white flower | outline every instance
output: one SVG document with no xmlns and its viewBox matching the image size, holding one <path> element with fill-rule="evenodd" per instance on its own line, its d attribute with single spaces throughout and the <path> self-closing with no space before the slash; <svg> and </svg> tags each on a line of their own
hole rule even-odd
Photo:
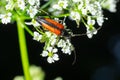
<svg viewBox="0 0 120 80">
<path fill-rule="evenodd" d="M 22 10 L 26 9 L 25 8 L 25 4 L 24 0 L 18 0 L 17 3 L 18 7 Z"/>
<path fill-rule="evenodd" d="M 54 4 L 51 9 L 52 10 L 53 9 L 62 10 L 62 9 L 58 4 Z"/>
<path fill-rule="evenodd" d="M 40 0 L 28 0 L 28 2 L 32 7 L 34 5 L 38 7 L 40 6 Z"/>
<path fill-rule="evenodd" d="M 30 25 L 34 25 L 32 26 L 37 27 L 41 25 L 35 20 L 33 18 L 31 22 L 25 22 L 25 24 Z"/>
<path fill-rule="evenodd" d="M 74 48 L 69 39 L 66 39 L 66 47 L 65 45 L 62 49 L 63 53 L 71 55 L 71 53 L 74 49 Z"/>
<path fill-rule="evenodd" d="M 5 5 L 6 10 L 12 10 L 14 5 L 13 1 L 11 0 L 9 0 L 7 3 L 6 7 Z"/>
<path fill-rule="evenodd" d="M 105 0 L 102 4 L 103 7 L 107 9 L 111 12 L 116 12 L 117 10 L 116 9 L 116 5 L 118 0 Z"/>
<path fill-rule="evenodd" d="M 53 3 L 55 4 L 52 4 L 52 6 L 51 10 L 54 9 L 52 10 L 56 9 L 59 10 L 66 9 L 68 5 L 68 1 L 66 0 L 59 0 L 57 4 Z"/>
<path fill-rule="evenodd" d="M 104 17 L 102 16 L 98 16 L 97 18 L 97 22 L 99 26 L 102 26 L 104 21 Z"/>
<path fill-rule="evenodd" d="M 55 53 L 59 51 L 56 48 L 53 48 L 53 47 L 47 47 L 47 49 L 42 52 L 42 54 L 41 54 L 43 57 L 47 57 L 47 61 L 48 61 L 48 63 L 54 63 L 54 62 L 59 60 L 59 56 Z M 47 56 L 48 56 L 48 57 Z"/>
<path fill-rule="evenodd" d="M 59 58 L 57 54 L 53 54 L 53 56 L 52 57 L 48 57 L 47 60 L 49 63 L 54 63 L 54 62 L 59 60 Z"/>
<path fill-rule="evenodd" d="M 11 19 L 12 13 L 8 12 L 10 13 L 5 14 L 1 14 L 0 17 L 1 20 L 3 24 L 5 24 L 10 23 Z"/>
<path fill-rule="evenodd" d="M 35 30 L 33 40 L 40 41 L 42 39 L 42 35 L 41 35 L 37 32 Z"/>
<path fill-rule="evenodd" d="M 62 39 L 60 39 L 57 45 L 58 47 L 62 47 L 66 46 L 66 44 L 64 40 Z"/>
<path fill-rule="evenodd" d="M 66 44 L 71 47 L 72 47 L 72 45 L 69 39 L 66 39 Z M 71 49 L 72 51 L 72 48 Z"/>
<path fill-rule="evenodd" d="M 51 37 L 52 33 L 48 31 L 45 32 L 45 33 L 49 39 Z"/>
<path fill-rule="evenodd" d="M 34 65 L 31 65 L 29 71 L 30 71 L 30 75 L 32 79 L 33 80 L 43 80 L 44 76 L 44 73 L 42 69 L 40 69 L 42 68 Z"/>
<path fill-rule="evenodd" d="M 82 8 L 81 10 L 83 15 L 87 15 L 87 9 L 86 8 Z"/>
<path fill-rule="evenodd" d="M 5 6 L 6 10 L 10 10 L 12 6 L 11 4 L 8 4 Z"/>
<path fill-rule="evenodd" d="M 66 9 L 66 8 L 68 5 L 68 1 L 66 0 L 59 0 L 58 3 L 59 6 L 65 9 Z"/>
<path fill-rule="evenodd" d="M 51 39 L 53 39 L 57 38 L 57 35 L 53 34 L 52 33 Z"/>
<path fill-rule="evenodd" d="M 93 16 L 97 16 L 101 14 L 102 12 L 101 4 L 99 2 L 95 1 L 95 2 L 87 5 L 87 10 L 89 10 L 89 11 Z"/>
<path fill-rule="evenodd" d="M 62 52 L 66 54 L 69 54 L 69 56 L 74 49 L 73 46 L 70 42 L 69 39 L 63 40 L 64 39 L 60 39 L 57 45 L 58 47 L 62 48 Z"/>
<path fill-rule="evenodd" d="M 37 6 L 30 6 L 28 10 L 27 11 L 27 12 L 30 16 L 32 18 L 36 15 L 38 11 L 36 7 Z"/>
<path fill-rule="evenodd" d="M 79 13 L 80 12 L 72 11 L 71 10 L 70 17 L 71 19 L 76 21 L 77 27 L 79 27 L 81 16 Z"/>
<path fill-rule="evenodd" d="M 28 0 L 28 1 L 30 5 L 34 5 L 36 0 Z"/>
<path fill-rule="evenodd" d="M 89 4 L 91 0 L 85 0 L 85 4 L 88 5 Z"/>
<path fill-rule="evenodd" d="M 87 19 L 87 24 L 90 25 L 94 25 L 95 24 L 95 20 L 91 19 L 91 16 L 88 16 Z"/>
<path fill-rule="evenodd" d="M 39 77 L 39 75 L 40 75 L 42 71 L 41 68 L 34 65 L 33 65 L 31 66 L 30 67 L 30 74 L 32 78 L 35 77 Z"/>
<path fill-rule="evenodd" d="M 78 9 L 80 9 L 78 10 L 82 9 L 83 5 L 83 1 L 77 0 L 73 0 L 75 1 L 79 1 Z"/>
<path fill-rule="evenodd" d="M 102 7 L 100 3 L 101 2 L 94 1 L 96 2 L 90 3 L 92 4 L 89 3 L 86 8 L 87 8 L 87 9 L 91 14 L 94 18 L 95 17 L 93 20 L 89 18 L 91 17 L 88 16 L 88 20 L 87 24 L 90 25 L 90 24 L 93 25 L 95 24 L 95 18 L 99 26 L 103 26 L 102 25 L 104 21 L 102 9 Z"/>
<path fill-rule="evenodd" d="M 80 12 L 72 11 L 70 14 L 71 19 L 76 20 L 80 20 L 81 18 L 81 17 L 79 13 Z"/>
<path fill-rule="evenodd" d="M 39 7 L 40 5 L 40 0 L 36 0 L 36 6 Z"/>
<path fill-rule="evenodd" d="M 16 78 L 15 76 L 13 80 L 24 80 L 24 77 L 22 76 L 16 76 Z"/>
<path fill-rule="evenodd" d="M 66 46 L 62 48 L 62 51 L 63 53 L 71 55 L 71 51 L 70 46 L 67 46 L 66 44 Z"/>
<path fill-rule="evenodd" d="M 51 46 L 54 46 L 56 44 L 57 40 L 58 39 L 51 39 Z"/>
<path fill-rule="evenodd" d="M 87 5 L 87 8 L 92 15 L 96 15 L 97 11 L 94 7 L 94 4 L 91 4 Z"/>
<path fill-rule="evenodd" d="M 53 80 L 63 80 L 62 77 L 58 77 Z"/>
<path fill-rule="evenodd" d="M 52 34 L 50 38 L 50 42 L 51 46 L 54 46 L 56 44 L 57 40 L 57 35 L 53 34 Z"/>
<path fill-rule="evenodd" d="M 87 34 L 88 38 L 93 38 L 91 37 L 95 34 L 97 34 L 97 30 L 93 27 L 90 29 L 91 28 L 87 28 Z"/>
<path fill-rule="evenodd" d="M 77 2 L 82 2 L 82 0 L 71 0 L 76 3 Z"/>
</svg>

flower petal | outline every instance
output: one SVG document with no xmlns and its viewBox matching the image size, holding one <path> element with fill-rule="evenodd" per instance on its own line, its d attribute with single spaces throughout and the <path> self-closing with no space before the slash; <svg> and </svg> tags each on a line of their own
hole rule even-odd
<svg viewBox="0 0 120 80">
<path fill-rule="evenodd" d="M 53 63 L 54 62 L 53 58 L 49 57 L 47 59 L 48 63 Z"/>
<path fill-rule="evenodd" d="M 54 48 L 52 52 L 54 53 L 58 52 L 58 49 L 56 48 Z"/>
<path fill-rule="evenodd" d="M 41 55 L 44 57 L 48 56 L 48 52 L 47 51 L 43 51 Z"/>
<path fill-rule="evenodd" d="M 57 61 L 59 60 L 59 58 L 58 54 L 54 54 L 53 57 L 54 60 Z"/>
</svg>

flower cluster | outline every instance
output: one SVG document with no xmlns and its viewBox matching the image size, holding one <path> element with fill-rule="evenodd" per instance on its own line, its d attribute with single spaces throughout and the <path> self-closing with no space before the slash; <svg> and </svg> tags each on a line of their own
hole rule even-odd
<svg viewBox="0 0 120 80">
<path fill-rule="evenodd" d="M 0 11 L 0 22 L 4 24 L 7 24 L 15 21 L 18 22 L 19 22 L 27 27 L 29 25 L 33 25 L 35 29 L 35 31 L 33 32 L 28 28 L 24 28 L 33 36 L 33 40 L 35 40 L 39 42 L 44 43 L 45 45 L 41 54 L 42 57 L 47 57 L 47 61 L 50 63 L 54 63 L 54 62 L 59 60 L 59 56 L 58 54 L 61 49 L 62 54 L 63 53 L 70 55 L 74 48 L 69 39 L 61 35 L 59 36 L 53 33 L 48 30 L 44 29 L 44 27 L 39 24 L 36 20 L 37 15 L 41 16 L 42 15 L 44 14 L 47 15 L 45 11 L 46 10 L 51 13 L 52 17 L 55 18 L 63 17 L 68 17 L 76 22 L 78 29 L 81 23 L 83 23 L 84 24 L 86 28 L 86 33 L 84 34 L 87 34 L 88 38 L 92 38 L 92 36 L 98 32 L 98 28 L 95 27 L 96 22 L 100 28 L 103 24 L 104 20 L 103 10 L 101 9 L 107 9 L 112 12 L 116 12 L 116 6 L 117 0 L 1 0 L 0 5 L 2 4 Z M 41 4 L 39 3 L 42 1 L 46 2 L 47 3 L 39 5 Z M 31 20 L 31 22 L 24 22 L 27 20 Z M 64 26 L 64 30 L 66 27 L 66 26 Z M 67 27 L 68 29 L 69 27 L 69 26 Z M 65 23 L 63 24 L 65 25 Z"/>
<path fill-rule="evenodd" d="M 58 0 L 54 1 L 52 4 L 51 2 L 51 7 L 49 8 L 49 12 L 51 12 L 54 14 L 52 15 L 58 16 L 64 13 L 65 14 L 67 14 L 65 15 L 70 17 L 70 19 L 71 19 L 75 21 L 76 21 L 78 28 L 80 24 L 81 21 L 84 24 L 86 28 L 86 33 L 88 37 L 88 38 L 92 38 L 93 34 L 97 34 L 97 30 L 94 25 L 95 25 L 95 22 L 97 22 L 98 26 L 102 26 L 104 21 L 104 17 L 102 8 L 108 9 L 109 11 L 114 12 L 116 11 L 116 6 L 117 0 L 102 0 L 104 1 L 98 0 Z"/>
<path fill-rule="evenodd" d="M 31 65 L 29 69 L 29 70 L 32 80 L 44 80 L 45 76 L 45 74 L 41 67 L 35 66 L 36 65 Z M 13 80 L 25 80 L 25 77 L 23 76 L 16 76 L 16 78 L 15 76 Z"/>
<path fill-rule="evenodd" d="M 117 10 L 116 9 L 116 5 L 119 0 L 104 0 L 104 2 L 102 4 L 103 8 L 104 8 L 110 11 L 111 12 L 116 12 Z"/>
<path fill-rule="evenodd" d="M 33 39 L 37 41 L 44 42 L 45 42 L 45 46 L 43 51 L 41 55 L 44 57 L 47 57 L 47 61 L 50 63 L 54 63 L 54 62 L 59 60 L 59 55 L 57 53 L 59 48 L 60 50 L 61 48 L 62 53 L 63 53 L 71 55 L 71 53 L 74 49 L 74 48 L 70 41 L 68 40 L 70 39 L 65 39 L 67 38 L 63 39 L 55 34 L 54 34 L 48 31 L 44 33 L 46 34 L 41 35 L 41 34 L 35 31 L 34 34 L 34 35 Z"/>
<path fill-rule="evenodd" d="M 29 69 L 29 70 L 32 80 L 45 80 L 45 73 L 42 68 L 35 65 L 31 65 Z M 15 80 L 26 80 L 25 77 L 26 76 L 18 75 L 20 76 L 16 76 L 12 79 Z M 63 80 L 62 77 L 59 76 L 54 79 L 55 80 Z"/>
<path fill-rule="evenodd" d="M 12 22 L 15 20 L 15 16 L 18 15 L 21 17 L 26 18 L 28 17 L 28 18 L 31 17 L 29 18 L 34 18 L 34 16 L 38 13 L 38 9 L 40 5 L 40 1 L 38 0 L 25 0 L 27 1 L 23 0 L 5 0 L 3 4 L 6 4 L 2 6 L 4 6 L 4 8 L 2 10 L 4 11 L 0 12 L 0 18 L 2 23 L 5 24 Z M 27 14 L 27 17 L 26 16 Z"/>
</svg>

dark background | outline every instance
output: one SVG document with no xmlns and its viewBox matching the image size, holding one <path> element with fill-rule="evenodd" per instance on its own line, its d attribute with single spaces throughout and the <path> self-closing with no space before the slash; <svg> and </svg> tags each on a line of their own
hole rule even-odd
<svg viewBox="0 0 120 80">
<path fill-rule="evenodd" d="M 120 40 L 120 4 L 118 4 L 116 13 L 111 13 L 108 11 L 104 10 L 104 15 L 109 18 L 108 20 L 104 22 L 102 29 L 91 39 L 89 39 L 85 36 L 77 37 L 72 38 L 71 41 L 75 47 L 76 51 L 77 59 L 75 64 L 73 65 L 72 66 L 72 62 L 74 59 L 74 55 L 72 54 L 71 56 L 67 55 L 64 54 L 60 55 L 60 61 L 57 62 L 53 64 L 48 64 L 44 58 L 40 57 L 39 53 L 40 54 L 42 50 L 42 47 L 43 45 L 31 39 L 33 38 L 26 32 L 27 43 L 30 63 L 31 65 L 34 64 L 38 66 L 41 66 L 44 71 L 45 71 L 46 75 L 46 80 L 52 80 L 56 77 L 59 76 L 63 77 L 63 80 L 106 80 L 120 80 L 120 79 L 116 78 L 118 79 L 108 79 L 108 77 L 105 79 L 105 75 L 103 76 L 104 71 L 106 72 L 105 74 L 110 77 L 108 73 L 113 73 L 108 71 L 112 71 L 111 70 L 115 71 L 113 67 L 112 68 L 110 67 L 116 65 L 115 63 L 117 60 L 115 56 L 114 57 L 115 53 L 114 51 L 115 47 Z M 11 80 L 17 75 L 23 75 L 22 66 L 20 58 L 19 48 L 18 41 L 17 29 L 16 24 L 10 24 L 6 25 L 0 25 L 0 80 Z M 120 46 L 118 46 L 117 49 L 118 51 L 116 52 L 120 53 Z M 72 23 L 73 22 L 68 22 L 67 21 L 68 25 L 72 25 L 68 23 Z M 102 77 L 104 77 L 101 79 L 99 78 Z M 119 73 L 116 74 L 119 75 Z"/>
</svg>

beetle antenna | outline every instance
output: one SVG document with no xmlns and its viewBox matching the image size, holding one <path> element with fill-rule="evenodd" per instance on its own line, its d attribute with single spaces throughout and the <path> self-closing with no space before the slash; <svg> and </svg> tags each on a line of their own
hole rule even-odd
<svg viewBox="0 0 120 80">
<path fill-rule="evenodd" d="M 74 59 L 72 63 L 72 65 L 74 65 L 76 61 L 76 52 L 75 47 L 73 51 L 74 53 Z"/>
<path fill-rule="evenodd" d="M 91 34 L 91 32 L 87 33 L 79 34 L 71 34 L 71 37 L 82 36 L 89 34 Z M 101 29 L 103 27 L 101 26 L 95 30 L 97 30 L 97 31 Z M 94 32 L 96 31 L 92 31 L 92 33 Z"/>
<path fill-rule="evenodd" d="M 84 34 L 73 34 L 71 35 L 72 37 L 81 36 L 87 35 L 87 33 L 82 33 Z"/>
</svg>

